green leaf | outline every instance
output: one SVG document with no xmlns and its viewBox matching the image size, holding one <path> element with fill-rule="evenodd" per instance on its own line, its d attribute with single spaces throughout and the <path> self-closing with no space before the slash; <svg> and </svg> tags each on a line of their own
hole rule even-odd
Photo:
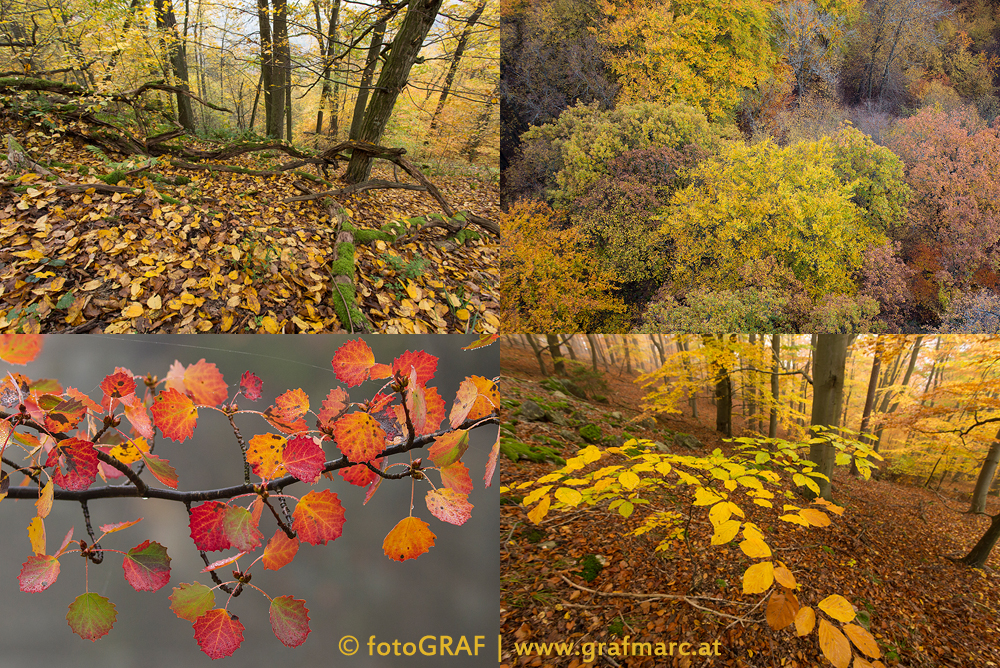
<svg viewBox="0 0 1000 668">
<path fill-rule="evenodd" d="M 80 594 L 71 604 L 66 618 L 72 630 L 83 639 L 94 641 L 108 633 L 112 628 L 117 616 L 115 605 L 108 599 L 95 593 Z"/>
<path fill-rule="evenodd" d="M 286 595 L 272 599 L 269 614 L 272 629 L 276 637 L 284 644 L 289 647 L 296 647 L 303 643 L 310 632 L 308 610 L 305 606 L 305 601 L 295 599 L 290 596 Z"/>
<path fill-rule="evenodd" d="M 180 618 L 193 622 L 213 608 L 215 604 L 215 595 L 213 589 L 196 582 L 192 584 L 182 583 L 179 587 L 175 587 L 169 599 L 171 600 L 170 609 Z"/>
</svg>

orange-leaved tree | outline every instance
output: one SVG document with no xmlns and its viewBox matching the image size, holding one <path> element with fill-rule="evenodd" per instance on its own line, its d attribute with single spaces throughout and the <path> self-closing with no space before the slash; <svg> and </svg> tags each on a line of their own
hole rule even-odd
<svg viewBox="0 0 1000 668">
<path fill-rule="evenodd" d="M 22 592 L 39 593 L 53 586 L 60 574 L 62 556 L 75 553 L 84 557 L 87 589 L 71 603 L 66 618 L 73 632 L 94 641 L 110 632 L 119 614 L 108 597 L 89 590 L 89 566 L 100 564 L 113 553 L 121 556 L 125 580 L 137 591 L 157 591 L 171 582 L 171 558 L 163 544 L 147 538 L 129 550 L 104 547 L 112 535 L 135 526 L 143 518 L 94 526 L 90 501 L 129 497 L 181 503 L 187 510 L 190 537 L 213 582 L 180 582 L 169 598 L 172 612 L 191 623 L 200 649 L 213 659 L 231 655 L 242 644 L 244 626 L 230 609 L 234 598 L 251 589 L 268 599 L 270 623 L 275 636 L 286 646 L 300 646 L 311 632 L 305 600 L 265 593 L 254 566 L 275 571 L 292 562 L 302 544 L 324 545 L 341 537 L 346 513 L 337 494 L 319 483 L 337 471 L 345 483 L 365 488 L 366 502 L 385 480 L 411 479 L 410 510 L 385 537 L 382 548 L 387 558 L 400 562 L 426 553 L 437 539 L 429 524 L 413 514 L 412 496 L 418 483 L 429 487 L 424 498 L 428 512 L 441 521 L 461 526 L 471 518 L 473 480 L 462 460 L 469 447 L 471 429 L 497 424 L 498 395 L 495 380 L 473 375 L 462 381 L 450 410 L 432 382 L 439 360 L 425 351 L 405 352 L 389 363 L 377 363 L 370 345 L 360 338 L 343 344 L 332 357 L 333 373 L 349 389 L 370 380 L 381 386 L 365 401 L 352 401 L 344 387 L 333 387 L 314 411 L 301 387 L 284 391 L 266 410 L 241 407 L 262 399 L 263 380 L 248 370 L 230 387 L 214 363 L 174 364 L 164 378 L 137 375 L 119 366 L 100 383 L 98 398 L 49 379 L 32 379 L 10 371 L 0 384 L 0 498 L 34 500 L 36 510 L 27 530 L 32 553 L 23 564 L 18 580 Z M 228 423 L 241 456 L 240 482 L 229 487 L 184 491 L 176 470 L 156 446 L 157 433 L 180 444 L 191 438 L 206 414 L 214 413 Z M 87 536 L 75 540 L 72 526 L 54 552 L 46 546 L 46 522 L 56 502 L 81 503 Z M 5 335 L 0 338 L 0 359 L 13 364 L 29 363 L 40 351 L 43 339 L 33 335 Z M 490 485 L 499 449 L 498 441 L 489 456 L 483 480 Z M 263 420 L 271 429 L 246 437 L 247 419 Z M 263 516 L 274 522 L 274 533 L 268 538 L 260 524 Z M 426 456 L 413 459 L 412 450 L 427 447 Z M 212 562 L 207 553 L 222 551 L 228 554 Z M 485 337 L 467 348 L 488 344 L 494 337 Z M 292 494 L 301 483 L 311 488 L 303 494 Z M 222 606 L 215 604 L 219 589 L 226 595 Z M 232 578 L 218 574 L 232 569 Z"/>
<path fill-rule="evenodd" d="M 849 601 L 837 593 L 823 597 L 814 607 L 800 604 L 797 592 L 803 588 L 785 563 L 775 558 L 764 533 L 767 529 L 749 518 L 753 505 L 777 515 L 777 520 L 805 527 L 825 527 L 832 523 L 828 513 L 843 514 L 844 508 L 820 498 L 804 504 L 791 488 L 803 487 L 819 495 L 818 481 L 828 479 L 802 456 L 809 442 L 791 442 L 775 438 L 735 438 L 733 453 L 727 456 L 718 448 L 705 457 L 659 452 L 652 441 L 631 439 L 619 447 L 587 446 L 561 468 L 538 479 L 517 484 L 514 489 L 528 491 L 522 500 L 529 520 L 538 524 L 548 512 L 600 504 L 626 518 L 643 505 L 651 510 L 633 536 L 654 532 L 662 537 L 655 550 L 662 551 L 697 540 L 691 520 L 698 508 L 707 508 L 712 546 L 728 545 L 742 533 L 739 549 L 754 562 L 743 574 L 743 594 L 764 594 L 770 591 L 764 618 L 775 631 L 794 625 L 796 636 L 806 636 L 816 630 L 822 653 L 838 668 L 848 668 L 854 655 L 858 658 L 854 665 L 882 666 L 880 649 L 874 637 L 863 626 L 854 623 L 857 613 Z M 868 445 L 825 430 L 813 436 L 831 443 L 838 453 L 838 461 L 854 462 L 863 476 L 869 477 L 872 466 L 869 457 L 879 457 Z M 656 507 L 664 497 L 684 497 L 686 512 Z M 606 466 L 595 467 L 602 459 L 610 460 Z M 780 486 L 788 479 L 792 485 Z M 817 609 L 829 618 L 817 615 Z"/>
<path fill-rule="evenodd" d="M 622 330 L 624 305 L 610 293 L 613 287 L 611 277 L 598 258 L 585 246 L 579 229 L 558 230 L 554 225 L 555 214 L 545 203 L 528 201 L 515 204 L 502 218 L 501 283 L 502 309 L 508 330 L 533 332 Z"/>
</svg>

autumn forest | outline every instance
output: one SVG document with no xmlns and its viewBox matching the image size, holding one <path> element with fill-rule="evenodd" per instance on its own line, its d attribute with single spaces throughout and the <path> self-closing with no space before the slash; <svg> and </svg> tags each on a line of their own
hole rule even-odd
<svg viewBox="0 0 1000 668">
<path fill-rule="evenodd" d="M 1000 327 L 1000 211 L 1000 129 L 1000 4 L 987 0 L 716 0 L 514 0 L 501 6 L 501 169 L 505 254 L 501 268 L 504 315 L 515 331 L 664 332 L 996 332 Z"/>
<path fill-rule="evenodd" d="M 399 333 L 494 332 L 499 328 L 497 244 L 498 182 L 496 139 L 499 127 L 497 6 L 490 0 L 359 3 L 342 0 L 232 2 L 145 0 L 93 2 L 24 0 L 0 5 L 0 127 L 6 158 L 0 178 L 0 331 L 18 332 L 256 333 L 373 332 Z"/>
<path fill-rule="evenodd" d="M 998 360 L 1000 341 L 988 335 L 829 334 L 803 335 L 511 335 L 504 338 L 502 397 L 510 416 L 501 427 L 500 447 L 503 664 L 510 666 L 785 666 L 789 667 L 986 666 L 998 660 L 996 566 L 1000 524 Z"/>
</svg>

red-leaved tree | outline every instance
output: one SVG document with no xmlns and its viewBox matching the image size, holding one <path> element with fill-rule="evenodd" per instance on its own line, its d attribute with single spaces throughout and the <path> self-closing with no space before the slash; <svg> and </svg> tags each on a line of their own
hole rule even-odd
<svg viewBox="0 0 1000 668">
<path fill-rule="evenodd" d="M 209 582 L 183 582 L 174 587 L 168 603 L 176 616 L 191 623 L 198 646 L 212 659 L 231 655 L 243 641 L 244 625 L 229 609 L 232 599 L 251 589 L 268 599 L 270 624 L 276 638 L 290 648 L 303 644 L 311 630 L 305 601 L 289 595 L 272 596 L 251 580 L 255 567 L 276 571 L 292 562 L 302 544 L 324 545 L 342 536 L 346 513 L 336 493 L 320 484 L 326 479 L 364 487 L 366 503 L 384 481 L 411 480 L 411 498 L 420 484 L 427 511 L 442 522 L 461 526 L 471 517 L 473 478 L 463 461 L 471 430 L 497 423 L 498 394 L 495 380 L 473 375 L 462 381 L 449 409 L 432 382 L 439 359 L 423 351 L 407 351 L 389 363 L 378 363 L 370 346 L 360 338 L 340 346 L 331 362 L 337 379 L 350 389 L 370 380 L 381 386 L 365 401 L 352 401 L 344 387 L 333 387 L 321 402 L 313 402 L 301 388 L 286 390 L 267 409 L 245 407 L 261 399 L 263 380 L 248 370 L 231 386 L 212 362 L 174 363 L 164 379 L 116 368 L 95 389 L 94 397 L 53 380 L 33 379 L 9 371 L 0 383 L 0 498 L 33 499 L 37 511 L 26 529 L 31 550 L 17 578 L 22 592 L 42 593 L 56 582 L 67 555 L 85 556 L 86 590 L 70 603 L 66 620 L 79 637 L 95 641 L 110 632 L 119 614 L 110 599 L 89 589 L 89 566 L 119 554 L 124 579 L 137 591 L 158 591 L 172 581 L 171 558 L 160 542 L 146 538 L 130 549 L 109 547 L 142 519 L 95 525 L 88 503 L 100 499 L 136 497 L 179 503 L 187 509 L 190 538 L 203 561 Z M 218 489 L 182 490 L 177 472 L 157 445 L 157 433 L 180 444 L 192 438 L 202 417 L 214 411 L 228 422 L 243 462 L 239 483 Z M 424 555 L 437 540 L 430 524 L 414 514 L 412 500 L 409 511 L 383 539 L 385 557 L 400 562 Z M 55 550 L 48 549 L 44 523 L 56 502 L 70 501 L 80 504 L 87 536 L 75 536 L 72 527 Z M 29 363 L 40 352 L 43 338 L 33 335 L 1 335 L 0 358 L 11 364 Z M 489 486 L 500 446 L 497 440 L 488 459 L 483 481 Z M 252 419 L 270 428 L 249 438 L 243 433 Z M 494 337 L 484 337 L 466 349 L 489 344 Z M 423 448 L 427 451 L 416 459 L 411 451 Z M 227 553 L 213 561 L 209 552 Z"/>
</svg>

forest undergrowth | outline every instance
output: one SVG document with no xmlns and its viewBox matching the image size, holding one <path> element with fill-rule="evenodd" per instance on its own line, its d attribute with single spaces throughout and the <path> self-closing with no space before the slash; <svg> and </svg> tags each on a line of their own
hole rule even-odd
<svg viewBox="0 0 1000 668">
<path fill-rule="evenodd" d="M 428 193 L 396 189 L 371 190 L 335 198 L 355 233 L 353 266 L 338 248 L 334 222 L 319 201 L 282 202 L 303 193 L 292 182 L 307 183 L 314 192 L 343 187 L 336 182 L 344 165 L 325 183 L 311 166 L 271 176 L 247 172 L 273 170 L 289 156 L 252 152 L 220 161 L 204 160 L 203 166 L 226 165 L 236 172 L 181 169 L 168 159 L 110 155 L 37 123 L 8 116 L 0 118 L 0 136 L 13 135 L 32 160 L 45 169 L 0 169 L 0 331 L 139 333 L 303 333 L 360 330 L 337 313 L 333 275 L 350 273 L 356 290 L 354 312 L 363 314 L 372 330 L 387 333 L 497 332 L 499 325 L 498 271 L 494 239 L 471 226 L 456 235 L 443 227 L 428 226 L 413 234 L 413 219 L 433 222 L 441 207 Z M 469 210 L 487 219 L 498 216 L 499 186 L 489 169 L 477 175 L 466 171 L 449 175 L 434 174 L 431 179 L 456 211 Z M 375 160 L 372 179 L 406 181 L 409 177 L 393 166 Z M 397 242 L 377 237 L 389 223 L 400 223 Z M 58 180 L 82 186 L 75 190 L 53 187 Z M 206 143 L 201 149 L 216 150 L 222 145 Z"/>
<path fill-rule="evenodd" d="M 814 639 L 771 629 L 764 620 L 767 595 L 742 595 L 741 576 L 749 561 L 736 545 L 710 546 L 712 530 L 704 513 L 692 515 L 690 546 L 653 553 L 661 536 L 629 536 L 647 514 L 640 506 L 627 520 L 602 504 L 547 514 L 539 526 L 531 523 L 512 489 L 501 496 L 502 629 L 504 666 L 689 666 L 790 667 L 829 665 Z M 886 666 L 995 666 L 1000 664 L 1000 630 L 994 622 L 1000 605 L 1000 558 L 994 553 L 985 572 L 948 561 L 967 552 L 990 524 L 988 516 L 965 514 L 968 504 L 957 497 L 970 490 L 946 487 L 939 492 L 897 484 L 877 474 L 869 481 L 854 477 L 839 467 L 834 477 L 834 501 L 847 510 L 828 527 L 806 528 L 774 520 L 759 508 L 750 508 L 747 517 L 759 522 L 769 542 L 803 587 L 799 596 L 803 605 L 814 605 L 827 594 L 839 591 L 856 607 L 858 623 L 867 627 L 878 643 Z M 508 487 L 546 475 L 586 445 L 578 434 L 580 425 L 595 425 L 603 437 L 620 442 L 632 436 L 667 443 L 674 453 L 704 455 L 717 448 L 728 454 L 733 449 L 708 426 L 686 415 L 645 419 L 637 408 L 644 393 L 627 374 L 602 373 L 604 402 L 557 395 L 548 388 L 530 351 L 504 347 L 501 384 L 505 405 L 513 414 L 529 399 L 546 411 L 548 419 L 504 425 L 501 443 L 526 445 L 539 462 L 500 457 L 501 485 Z M 588 642 L 620 643 L 627 636 L 630 643 L 718 643 L 718 657 L 662 657 L 604 656 L 585 664 L 583 655 L 517 655 L 515 643 Z M 674 434 L 694 436 L 703 446 L 689 452 L 672 441 Z M 665 497 L 662 507 L 687 513 L 687 506 Z M 990 495 L 986 512 L 1000 512 L 1000 500 Z M 734 436 L 743 430 L 741 419 L 734 415 Z M 713 415 L 707 397 L 699 415 Z M 662 594 L 688 596 L 689 600 L 655 597 Z"/>
</svg>

